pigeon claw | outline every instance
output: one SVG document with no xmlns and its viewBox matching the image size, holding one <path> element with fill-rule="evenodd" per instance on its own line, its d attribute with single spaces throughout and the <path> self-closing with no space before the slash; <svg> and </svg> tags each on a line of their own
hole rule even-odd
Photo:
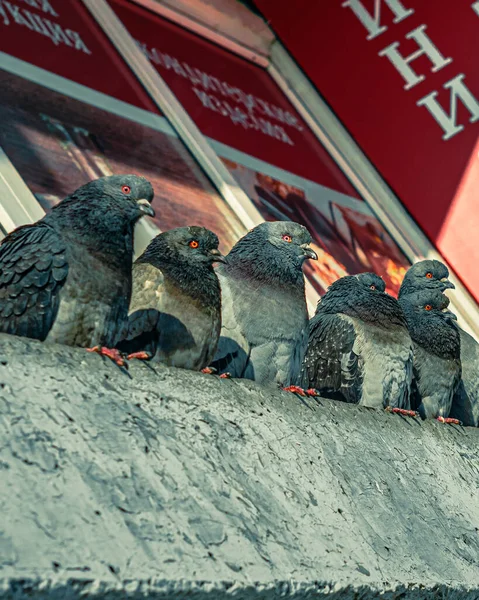
<svg viewBox="0 0 479 600">
<path fill-rule="evenodd" d="M 290 386 L 281 388 L 283 392 L 284 391 L 297 394 L 300 396 L 304 397 L 311 396 L 309 397 L 314 397 L 319 396 L 319 392 L 316 390 L 312 388 L 310 388 L 306 390 L 298 386 L 294 385 Z"/>
<path fill-rule="evenodd" d="M 411 410 L 396 408 L 386 407 L 385 411 L 406 416 L 416 418 L 420 416 L 418 412 Z"/>
<path fill-rule="evenodd" d="M 85 349 L 89 352 L 93 352 L 109 358 L 116 364 L 120 367 L 124 367 L 126 365 L 124 356 L 116 349 L 111 349 L 106 347 L 100 346 L 96 346 L 94 347 Z"/>
<path fill-rule="evenodd" d="M 140 360 L 149 360 L 153 357 L 152 356 L 151 354 L 145 351 L 138 351 L 140 352 L 135 352 L 127 355 L 127 360 L 135 359 Z"/>
<path fill-rule="evenodd" d="M 231 379 L 231 373 L 227 372 L 226 372 L 219 375 L 219 378 L 227 379 Z"/>
<path fill-rule="evenodd" d="M 201 369 L 201 372 L 205 374 L 209 374 L 211 375 L 216 373 L 217 371 L 218 370 L 213 367 L 208 367 Z"/>
<path fill-rule="evenodd" d="M 451 424 L 462 425 L 462 423 L 460 420 L 452 418 L 447 418 L 440 416 L 435 419 L 438 421 L 445 424 Z"/>
</svg>

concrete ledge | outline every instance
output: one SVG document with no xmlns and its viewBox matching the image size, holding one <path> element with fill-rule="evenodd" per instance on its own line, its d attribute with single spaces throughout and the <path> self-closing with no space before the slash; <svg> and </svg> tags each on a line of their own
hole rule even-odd
<svg viewBox="0 0 479 600">
<path fill-rule="evenodd" d="M 261 388 L 251 382 L 227 381 L 211 376 L 135 363 L 127 376 L 109 361 L 82 351 L 0 335 L 0 573 L 6 598 L 152 597 L 311 598 L 479 598 L 479 430 L 413 420 L 327 400 L 303 402 L 291 394 Z"/>
</svg>

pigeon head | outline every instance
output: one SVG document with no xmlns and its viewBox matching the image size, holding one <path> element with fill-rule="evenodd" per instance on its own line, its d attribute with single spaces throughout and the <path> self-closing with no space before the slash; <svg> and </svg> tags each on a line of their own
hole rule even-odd
<svg viewBox="0 0 479 600">
<path fill-rule="evenodd" d="M 142 256 L 138 260 L 138 262 L 148 262 L 160 268 L 168 264 L 211 265 L 215 262 L 225 262 L 225 259 L 218 249 L 219 241 L 217 235 L 205 228 L 197 226 L 191 226 L 174 229 L 161 233 L 152 240 Z"/>
<path fill-rule="evenodd" d="M 406 326 L 404 314 L 397 300 L 385 292 L 385 284 L 381 277 L 373 273 L 363 273 L 356 275 L 348 275 L 337 280 L 329 287 L 327 293 L 319 300 L 315 314 L 322 313 L 335 314 L 340 313 L 386 328 L 394 326 Z"/>
<path fill-rule="evenodd" d="M 312 240 L 310 233 L 305 227 L 297 223 L 289 221 L 277 221 L 273 222 L 266 222 L 255 228 L 257 233 L 263 236 L 265 242 L 269 243 L 278 252 L 300 266 L 307 259 L 312 259 L 317 260 L 317 254 L 309 246 Z"/>
<path fill-rule="evenodd" d="M 114 175 L 93 180 L 79 188 L 55 206 L 45 219 L 61 230 L 63 235 L 100 256 L 108 256 L 110 261 L 118 263 L 126 272 L 130 268 L 133 255 L 133 245 L 134 225 L 143 215 L 154 216 L 154 211 L 150 204 L 155 194 L 149 180 L 135 175 Z"/>
<path fill-rule="evenodd" d="M 155 267 L 182 293 L 205 306 L 219 306 L 221 299 L 221 293 L 218 279 L 213 266 L 213 262 L 226 262 L 218 248 L 219 243 L 217 235 L 205 228 L 196 226 L 191 226 L 169 230 L 161 233 L 152 240 L 142 255 L 137 259 L 135 264 L 146 263 Z"/>
<path fill-rule="evenodd" d="M 450 303 L 450 299 L 438 290 L 428 289 L 412 293 L 400 299 L 400 303 L 408 314 L 418 315 L 422 319 L 445 319 L 449 321 L 456 321 L 457 317 L 448 307 Z"/>
<path fill-rule="evenodd" d="M 78 220 L 82 215 L 90 227 L 95 228 L 95 222 L 111 221 L 113 227 L 121 221 L 134 224 L 144 215 L 152 216 L 156 215 L 151 205 L 154 196 L 154 192 L 151 183 L 143 177 L 131 175 L 116 175 L 100 178 L 89 182 L 78 189 L 53 208 L 58 213 L 74 215 Z"/>
<path fill-rule="evenodd" d="M 281 283 L 297 283 L 303 280 L 302 265 L 306 259 L 317 260 L 317 255 L 309 245 L 312 240 L 310 233 L 303 225 L 290 221 L 263 222 L 254 228 L 238 241 L 227 256 L 227 264 L 229 268 L 243 272 L 246 276 L 257 280 Z"/>
<path fill-rule="evenodd" d="M 376 290 L 380 292 L 385 292 L 386 285 L 383 279 L 379 276 L 374 273 L 366 272 L 367 273 L 362 273 L 355 276 L 359 283 L 364 286 L 372 290 Z"/>
<path fill-rule="evenodd" d="M 438 290 L 426 289 L 403 296 L 399 301 L 405 313 L 412 340 L 439 356 L 458 356 L 459 348 L 459 332 L 454 322 L 458 318 L 448 308 L 450 302 L 448 298 Z"/>
<path fill-rule="evenodd" d="M 399 293 L 400 298 L 408 294 L 420 291 L 426 289 L 439 290 L 441 293 L 447 289 L 454 289 L 455 287 L 453 283 L 448 280 L 449 272 L 447 267 L 439 261 L 435 260 L 423 260 L 411 266 L 404 277 Z"/>
</svg>

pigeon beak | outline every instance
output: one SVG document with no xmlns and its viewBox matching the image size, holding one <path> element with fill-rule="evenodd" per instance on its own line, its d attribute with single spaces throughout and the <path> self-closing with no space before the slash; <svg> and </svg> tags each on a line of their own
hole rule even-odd
<svg viewBox="0 0 479 600">
<path fill-rule="evenodd" d="M 140 199 L 136 202 L 141 212 L 148 216 L 153 217 L 155 216 L 155 212 L 149 201 L 146 199 Z"/>
<path fill-rule="evenodd" d="M 208 251 L 211 258 L 212 262 L 219 262 L 226 263 L 226 258 L 222 255 L 218 249 L 212 249 Z"/>
<path fill-rule="evenodd" d="M 318 257 L 315 251 L 306 244 L 304 244 L 300 246 L 303 250 L 303 252 L 304 256 L 308 259 L 318 260 Z"/>
<path fill-rule="evenodd" d="M 443 289 L 455 289 L 455 285 L 446 277 L 445 277 L 440 280 L 442 284 Z"/>
<path fill-rule="evenodd" d="M 457 316 L 451 311 L 447 308 L 446 308 L 442 310 L 442 311 L 448 319 L 453 319 L 451 320 L 457 321 Z"/>
</svg>

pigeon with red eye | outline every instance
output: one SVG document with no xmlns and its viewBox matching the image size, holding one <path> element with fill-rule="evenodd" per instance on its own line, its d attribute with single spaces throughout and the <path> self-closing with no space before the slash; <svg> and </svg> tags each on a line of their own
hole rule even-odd
<svg viewBox="0 0 479 600">
<path fill-rule="evenodd" d="M 135 262 L 133 268 L 133 289 L 129 312 L 128 329 L 122 342 L 118 345 L 118 349 L 132 357 L 151 360 L 175 367 L 193 370 L 201 370 L 207 367 L 215 354 L 221 327 L 221 291 L 213 264 L 225 260 L 218 249 L 218 238 L 214 233 L 202 227 L 192 226 L 166 231 L 155 237 L 144 252 Z"/>
<path fill-rule="evenodd" d="M 479 345 L 475 339 L 455 323 L 460 336 L 462 375 L 462 379 L 453 400 L 450 417 L 460 421 L 467 426 L 479 426 Z M 424 260 L 412 266 L 407 272 L 400 289 L 399 296 L 400 300 L 411 294 L 427 289 L 433 289 L 443 292 L 447 289 L 453 289 L 454 285 L 448 280 L 449 274 L 448 268 L 442 263 L 436 260 Z"/>
<path fill-rule="evenodd" d="M 405 414 L 410 414 L 410 388 L 412 376 L 412 344 L 404 314 L 396 299 L 385 293 L 385 282 L 375 273 L 363 273 L 355 276 L 345 276 L 333 283 L 318 304 L 316 312 L 309 325 L 309 341 L 302 367 L 300 385 L 309 388 L 316 388 L 323 396 L 375 408 L 382 407 Z"/>
<path fill-rule="evenodd" d="M 227 256 L 226 264 L 217 268 L 222 290 L 223 322 L 217 353 L 213 365 L 220 373 L 230 373 L 232 377 L 252 379 L 263 384 L 277 384 L 288 387 L 296 385 L 300 367 L 307 340 L 307 326 L 308 322 L 303 265 L 306 259 L 317 259 L 317 255 L 310 246 L 311 235 L 303 225 L 288 221 L 264 222 L 253 229 L 237 242 Z"/>
<path fill-rule="evenodd" d="M 447 289 L 455 289 L 454 285 L 449 279 L 449 273 L 448 268 L 444 264 L 437 260 L 423 260 L 413 265 L 408 269 L 401 285 L 398 297 L 399 299 L 409 294 L 427 289 L 436 290 L 443 292 Z"/>
<path fill-rule="evenodd" d="M 418 411 L 422 418 L 435 418 L 443 422 L 459 423 L 457 419 L 449 418 L 454 395 L 457 391 L 461 380 L 460 335 L 454 321 L 455 317 L 448 309 L 449 299 L 438 290 L 427 289 L 401 297 L 400 303 L 405 313 L 410 334 L 413 341 L 414 358 L 413 369 L 412 404 L 418 406 Z"/>
<path fill-rule="evenodd" d="M 116 175 L 91 181 L 78 189 L 54 207 L 50 213 L 36 223 L 19 227 L 4 238 L 0 246 L 0 332 L 74 346 L 86 347 L 106 355 L 123 365 L 123 360 L 113 348 L 121 337 L 127 322 L 130 297 L 134 226 L 141 217 L 155 215 L 151 204 L 154 194 L 152 186 L 145 178 L 132 175 Z"/>
</svg>

